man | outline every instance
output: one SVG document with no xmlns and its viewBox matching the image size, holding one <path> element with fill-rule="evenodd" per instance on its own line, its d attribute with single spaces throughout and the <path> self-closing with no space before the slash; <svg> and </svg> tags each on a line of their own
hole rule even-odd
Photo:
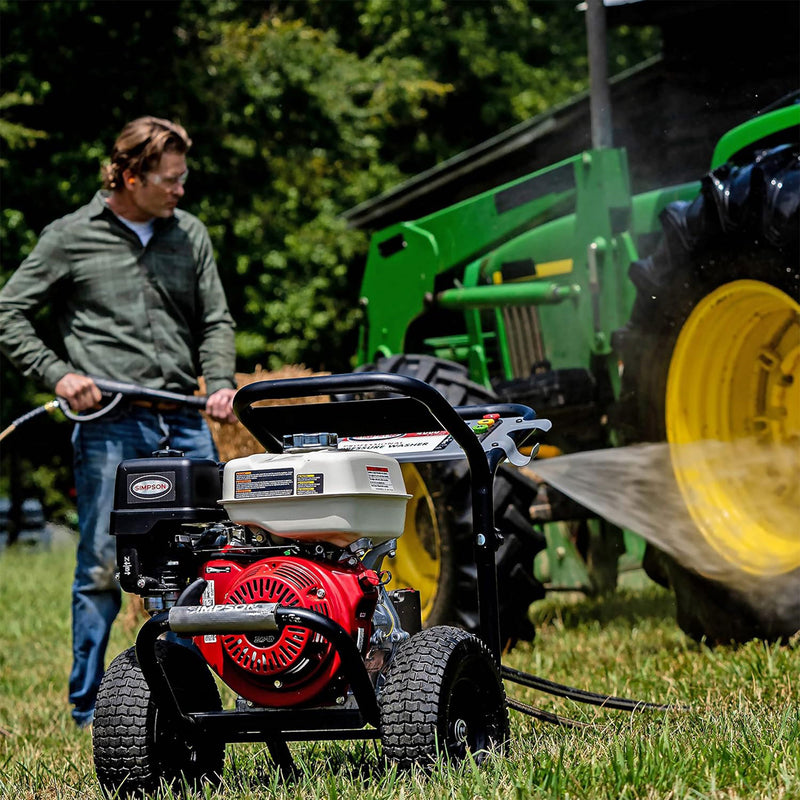
<svg viewBox="0 0 800 800">
<path fill-rule="evenodd" d="M 233 421 L 234 367 L 235 357 L 233 327 L 205 226 L 194 216 L 178 209 L 188 174 L 186 156 L 192 142 L 180 124 L 145 116 L 126 125 L 116 141 L 104 177 L 104 188 L 85 206 L 46 227 L 35 248 L 0 292 L 0 347 L 21 370 L 67 400 L 74 412 L 94 408 L 102 398 L 92 375 L 190 395 L 198 388 L 197 375 L 203 375 L 208 397 L 206 413 L 217 421 Z M 115 417 L 76 425 L 72 436 L 80 534 L 72 596 L 73 665 L 68 683 L 74 721 L 82 728 L 91 724 L 110 628 L 120 608 L 121 594 L 115 575 L 115 543 L 108 530 L 116 467 L 122 459 L 148 456 L 166 444 L 190 457 L 216 458 L 216 449 L 205 421 L 198 412 L 164 404 L 131 404 Z M 45 344 L 31 322 L 36 311 L 47 305 L 62 340 L 52 347 Z"/>
</svg>

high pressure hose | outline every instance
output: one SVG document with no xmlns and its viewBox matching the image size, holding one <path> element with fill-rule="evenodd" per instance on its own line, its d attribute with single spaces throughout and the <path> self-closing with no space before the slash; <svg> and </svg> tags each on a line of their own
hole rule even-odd
<svg viewBox="0 0 800 800">
<path fill-rule="evenodd" d="M 4 439 L 20 426 L 45 413 L 51 414 L 61 407 L 58 399 L 56 398 L 24 414 L 16 419 L 0 433 L 0 442 Z"/>
</svg>

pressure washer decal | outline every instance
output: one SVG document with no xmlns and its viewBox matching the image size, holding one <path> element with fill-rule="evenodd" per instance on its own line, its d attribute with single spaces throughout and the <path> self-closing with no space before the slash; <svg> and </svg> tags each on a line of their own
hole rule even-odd
<svg viewBox="0 0 800 800">
<path fill-rule="evenodd" d="M 234 498 L 238 499 L 243 498 L 259 498 L 283 496 L 291 496 L 294 491 L 294 470 L 290 468 L 257 470 L 236 471 L 235 478 Z"/>
<path fill-rule="evenodd" d="M 296 495 L 307 495 L 320 494 L 324 493 L 324 477 L 323 473 L 299 473 L 296 477 Z"/>
<path fill-rule="evenodd" d="M 431 431 L 429 432 L 413 432 L 400 434 L 350 437 L 340 437 L 338 444 L 338 450 L 362 450 L 379 452 L 384 454 L 395 455 L 412 452 L 430 452 L 443 449 L 452 441 L 451 435 L 445 431 Z"/>
<path fill-rule="evenodd" d="M 128 503 L 143 503 L 157 501 L 170 501 L 175 499 L 175 472 L 171 471 L 160 474 L 128 475 Z"/>
</svg>

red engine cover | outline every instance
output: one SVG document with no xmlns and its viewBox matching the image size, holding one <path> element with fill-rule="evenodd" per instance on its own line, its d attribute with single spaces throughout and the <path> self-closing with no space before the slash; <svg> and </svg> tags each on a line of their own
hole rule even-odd
<svg viewBox="0 0 800 800">
<path fill-rule="evenodd" d="M 210 665 L 223 681 L 241 696 L 262 706 L 283 707 L 332 702 L 346 690 L 347 680 L 341 672 L 340 659 L 328 641 L 305 627 L 290 625 L 277 632 L 266 634 L 231 634 L 195 637 L 195 642 Z M 360 651 L 365 654 L 371 633 L 371 621 L 377 600 L 379 578 L 375 572 L 364 568 L 360 563 L 353 567 L 335 566 L 290 556 L 265 559 L 245 566 L 225 558 L 206 562 L 200 574 L 210 584 L 203 601 L 207 604 L 266 602 L 312 610 L 333 619 L 354 638 Z"/>
</svg>

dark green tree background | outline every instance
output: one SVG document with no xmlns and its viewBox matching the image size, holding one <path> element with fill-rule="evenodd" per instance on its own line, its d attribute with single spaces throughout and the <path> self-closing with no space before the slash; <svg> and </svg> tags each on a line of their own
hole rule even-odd
<svg viewBox="0 0 800 800">
<path fill-rule="evenodd" d="M 108 2 L 73 0 L 29 2 L 0 1 L 0 176 L 3 180 L 0 219 L 0 282 L 4 282 L 32 247 L 44 224 L 86 202 L 98 187 L 100 165 L 120 128 L 129 120 L 145 113 L 179 119 L 194 138 L 185 206 L 208 224 L 237 327 L 239 370 L 302 363 L 314 369 L 348 370 L 355 350 L 356 301 L 368 236 L 346 228 L 340 213 L 441 160 L 478 143 L 587 87 L 584 19 L 573 3 L 515 0 L 492 2 L 448 2 L 444 0 L 371 0 L 256 3 L 231 0 Z M 13 470 L 54 506 L 69 482 L 68 426 L 45 422 L 13 437 L 19 455 L 4 453 L 0 491 Z M 48 397 L 1 359 L 0 426 Z M 632 65 L 658 49 L 651 30 L 614 30 L 609 43 L 612 72 Z M 47 315 L 38 321 L 47 334 Z"/>
</svg>

